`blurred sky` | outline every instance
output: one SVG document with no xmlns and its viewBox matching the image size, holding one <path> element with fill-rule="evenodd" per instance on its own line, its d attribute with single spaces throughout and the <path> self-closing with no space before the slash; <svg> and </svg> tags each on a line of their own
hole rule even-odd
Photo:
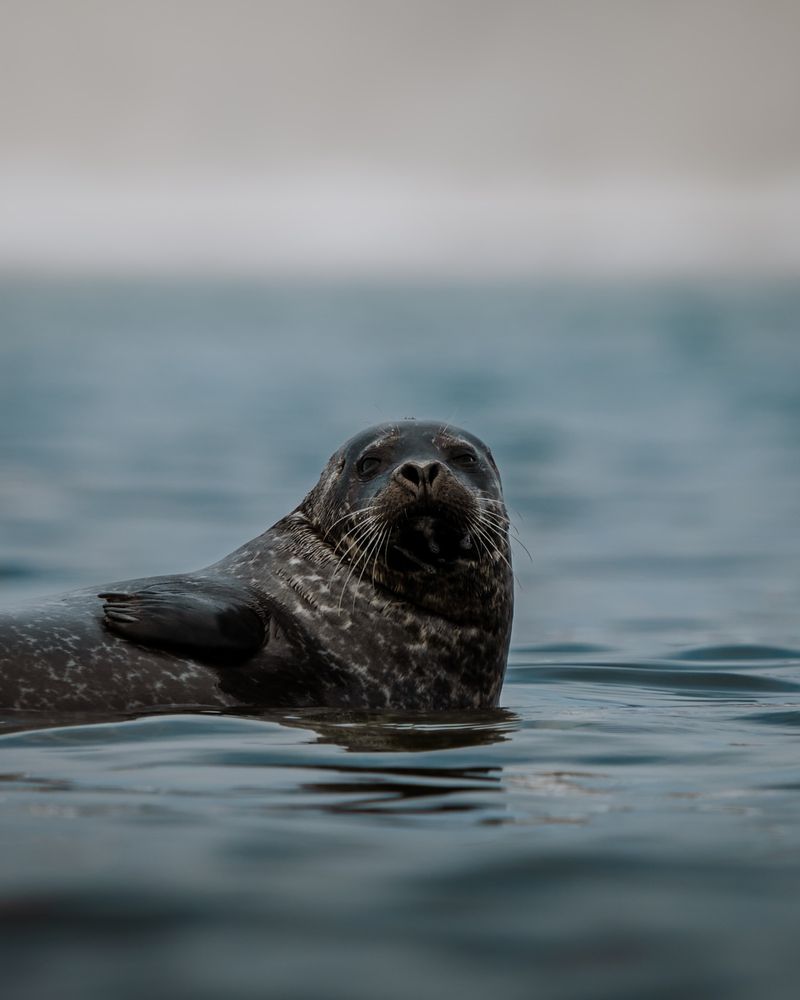
<svg viewBox="0 0 800 1000">
<path fill-rule="evenodd" d="M 0 269 L 7 272 L 220 272 L 274 275 L 414 277 L 738 273 L 796 276 L 800 270 L 800 2 L 786 0 L 255 0 L 0 0 Z"/>
</svg>

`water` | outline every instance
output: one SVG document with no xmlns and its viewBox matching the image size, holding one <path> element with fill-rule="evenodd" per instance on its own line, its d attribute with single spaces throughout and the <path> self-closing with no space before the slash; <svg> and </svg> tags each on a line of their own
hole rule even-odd
<svg viewBox="0 0 800 1000">
<path fill-rule="evenodd" d="M 0 935 L 5 995 L 91 998 L 155 996 L 328 998 L 423 997 L 794 998 L 800 966 L 800 634 L 800 291 L 784 287 L 269 288 L 243 284 L 7 284 L 0 291 L 0 596 L 4 603 L 79 585 L 201 566 L 254 535 L 294 505 L 339 442 L 365 424 L 408 414 L 453 419 L 487 439 L 498 459 L 516 526 L 533 559 L 515 548 L 518 589 L 512 657 L 499 711 L 478 716 L 412 717 L 306 711 L 255 718 L 173 714 L 31 730 L 8 718 L 0 739 Z"/>
</svg>

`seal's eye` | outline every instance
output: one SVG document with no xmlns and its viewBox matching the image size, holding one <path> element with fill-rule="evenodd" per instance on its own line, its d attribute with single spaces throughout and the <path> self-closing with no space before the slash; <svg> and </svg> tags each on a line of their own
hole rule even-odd
<svg viewBox="0 0 800 1000">
<path fill-rule="evenodd" d="M 474 452 L 466 451 L 453 455 L 451 461 L 455 464 L 464 468 L 473 467 L 477 465 L 478 461 L 477 457 Z"/>
<path fill-rule="evenodd" d="M 358 474 L 363 477 L 368 477 L 373 475 L 379 470 L 381 463 L 381 459 L 375 456 L 369 455 L 360 459 L 357 466 Z"/>
</svg>

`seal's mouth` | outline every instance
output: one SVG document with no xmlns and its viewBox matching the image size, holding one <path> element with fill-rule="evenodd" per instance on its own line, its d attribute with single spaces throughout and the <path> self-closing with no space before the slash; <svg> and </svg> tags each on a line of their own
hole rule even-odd
<svg viewBox="0 0 800 1000">
<path fill-rule="evenodd" d="M 449 508 L 441 505 L 430 505 L 414 504 L 411 508 L 402 513 L 396 522 L 386 554 L 387 565 L 392 569 L 400 571 L 434 571 L 439 568 L 454 567 L 458 562 L 475 561 L 478 557 L 474 539 L 466 527 L 465 519 Z"/>
</svg>

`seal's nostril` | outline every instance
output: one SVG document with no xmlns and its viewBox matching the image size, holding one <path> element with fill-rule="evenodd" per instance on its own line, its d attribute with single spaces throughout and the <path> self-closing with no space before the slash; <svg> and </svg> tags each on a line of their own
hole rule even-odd
<svg viewBox="0 0 800 1000">
<path fill-rule="evenodd" d="M 436 462 L 421 463 L 411 462 L 405 462 L 398 470 L 398 475 L 414 486 L 418 492 L 430 489 L 441 470 L 440 464 Z"/>
<path fill-rule="evenodd" d="M 400 475 L 416 486 L 420 485 L 420 470 L 418 466 L 412 463 L 405 463 L 399 470 Z"/>
</svg>

